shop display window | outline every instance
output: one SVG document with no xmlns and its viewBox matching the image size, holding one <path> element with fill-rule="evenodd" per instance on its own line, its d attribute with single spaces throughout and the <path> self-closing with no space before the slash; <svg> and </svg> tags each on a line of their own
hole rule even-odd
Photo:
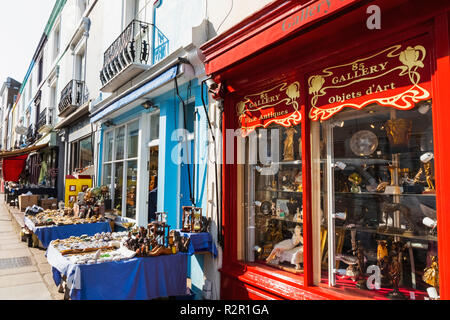
<svg viewBox="0 0 450 320">
<path fill-rule="evenodd" d="M 136 219 L 136 205 L 138 174 L 138 163 L 139 137 L 140 131 L 139 124 L 139 120 L 136 120 L 110 130 L 105 133 L 104 159 L 103 164 L 102 183 L 110 187 L 113 207 L 119 215 L 132 219 Z M 115 137 L 114 141 L 111 137 Z"/>
<path fill-rule="evenodd" d="M 286 127 L 274 124 L 264 129 L 258 129 L 250 134 L 245 140 L 246 146 L 246 159 L 244 167 L 244 198 L 245 207 L 241 230 L 245 230 L 242 235 L 245 251 L 240 258 L 246 261 L 259 263 L 296 274 L 303 274 L 303 219 L 302 194 L 303 190 L 302 181 L 302 154 L 301 125 Z M 259 155 L 257 160 L 255 155 Z"/>
<path fill-rule="evenodd" d="M 372 104 L 361 110 L 347 108 L 326 121 L 312 123 L 312 174 L 313 184 L 312 197 L 318 200 L 315 206 L 313 201 L 313 218 L 320 227 L 320 237 L 317 241 L 321 247 L 320 261 L 315 260 L 321 267 L 321 282 L 331 287 L 353 295 L 374 298 L 407 299 L 421 299 L 432 295 L 427 290 L 438 290 L 436 196 L 435 191 L 432 111 L 432 100 L 417 102 L 413 109 L 403 110 Z"/>
</svg>

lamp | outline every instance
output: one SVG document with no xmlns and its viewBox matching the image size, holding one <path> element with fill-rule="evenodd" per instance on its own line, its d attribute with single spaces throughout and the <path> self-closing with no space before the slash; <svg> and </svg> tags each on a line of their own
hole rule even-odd
<svg viewBox="0 0 450 320">
<path fill-rule="evenodd" d="M 153 111 L 157 109 L 154 103 L 150 100 L 146 100 L 146 101 L 142 103 L 143 108 L 147 110 Z"/>
<path fill-rule="evenodd" d="M 104 122 L 104 125 L 108 127 L 114 126 L 114 122 L 112 120 L 108 120 Z"/>
</svg>

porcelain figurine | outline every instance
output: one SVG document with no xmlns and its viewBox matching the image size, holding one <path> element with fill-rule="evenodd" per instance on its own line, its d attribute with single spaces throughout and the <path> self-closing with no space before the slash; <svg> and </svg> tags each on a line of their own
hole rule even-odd
<svg viewBox="0 0 450 320">
<path fill-rule="evenodd" d="M 272 263 L 277 264 L 281 261 L 279 259 L 283 252 L 294 249 L 296 247 L 303 244 L 303 238 L 301 232 L 301 226 L 296 225 L 293 235 L 291 239 L 284 240 L 280 242 L 275 245 L 272 251 L 266 259 L 266 263 L 267 262 L 275 261 Z M 298 262 L 298 253 L 294 260 Z M 299 268 L 299 264 L 300 262 L 294 264 Z M 295 250 L 295 252 L 291 252 L 291 254 L 295 254 L 298 250 Z"/>
<path fill-rule="evenodd" d="M 439 287 L 439 277 L 438 268 L 437 257 L 433 255 L 432 259 L 431 267 L 425 268 L 423 276 L 423 281 L 428 284 L 437 289 L 438 291 Z"/>
</svg>

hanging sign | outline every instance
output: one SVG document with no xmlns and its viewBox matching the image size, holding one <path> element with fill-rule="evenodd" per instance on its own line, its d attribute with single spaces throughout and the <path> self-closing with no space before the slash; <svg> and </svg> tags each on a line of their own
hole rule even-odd
<svg viewBox="0 0 450 320">
<path fill-rule="evenodd" d="M 301 121 L 301 113 L 299 101 L 300 97 L 300 86 L 299 82 L 291 82 L 293 83 L 284 82 L 270 89 L 253 94 L 246 95 L 243 100 L 236 104 L 236 111 L 238 115 L 241 126 L 241 133 L 243 138 L 259 127 L 265 128 L 274 123 L 287 127 L 298 125 Z"/>
<path fill-rule="evenodd" d="M 309 114 L 310 119 L 315 121 L 328 119 L 345 108 L 361 109 L 366 106 L 375 103 L 382 106 L 405 110 L 413 108 L 416 103 L 430 98 L 431 84 L 430 59 L 430 53 L 427 49 L 429 42 L 424 38 L 410 41 L 406 43 L 394 45 L 372 55 L 341 65 L 326 68 L 308 77 L 308 98 L 311 108 Z"/>
</svg>

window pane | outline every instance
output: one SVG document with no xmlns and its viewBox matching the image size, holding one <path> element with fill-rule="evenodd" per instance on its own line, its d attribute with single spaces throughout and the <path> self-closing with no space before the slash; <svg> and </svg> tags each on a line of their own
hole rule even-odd
<svg viewBox="0 0 450 320">
<path fill-rule="evenodd" d="M 124 144 L 125 128 L 124 126 L 116 129 L 115 144 L 115 160 L 120 160 L 124 158 Z"/>
<path fill-rule="evenodd" d="M 301 129 L 300 125 L 287 128 L 277 125 L 273 125 L 266 129 L 260 129 L 253 133 L 246 141 L 246 158 L 247 164 L 245 168 L 245 216 L 244 223 L 245 261 L 256 262 L 297 274 L 303 272 L 303 237 L 302 196 Z M 250 161 L 254 155 L 258 155 L 257 161 Z"/>
<path fill-rule="evenodd" d="M 149 180 L 150 178 L 149 185 L 149 191 L 151 191 L 157 187 L 158 164 L 159 149 L 158 145 L 150 148 L 150 152 L 149 171 L 150 169 L 149 176 Z"/>
<path fill-rule="evenodd" d="M 127 134 L 127 140 L 128 158 L 134 158 L 138 156 L 139 135 L 139 121 L 136 121 L 128 125 Z"/>
<path fill-rule="evenodd" d="M 151 116 L 150 130 L 150 141 L 155 140 L 159 138 L 159 119 L 160 121 L 159 114 L 157 114 Z"/>
<path fill-rule="evenodd" d="M 123 163 L 121 162 L 115 164 L 114 183 L 114 208 L 118 210 L 118 214 L 121 215 L 122 209 L 122 203 L 123 181 Z"/>
<path fill-rule="evenodd" d="M 102 177 L 102 185 L 105 185 L 109 187 L 109 190 L 111 190 L 111 164 L 105 164 L 103 168 Z"/>
<path fill-rule="evenodd" d="M 74 172 L 78 167 L 79 169 L 79 144 L 78 142 L 75 142 L 71 143 L 71 163 L 70 168 L 71 172 Z"/>
<path fill-rule="evenodd" d="M 105 162 L 112 161 L 113 143 L 113 131 L 109 131 L 105 136 L 105 158 L 104 160 Z"/>
<path fill-rule="evenodd" d="M 93 164 L 93 153 L 91 136 L 88 137 L 80 141 L 80 159 L 81 167 L 84 168 Z"/>
<path fill-rule="evenodd" d="M 133 161 L 128 161 L 127 174 L 127 188 L 126 211 L 126 217 L 134 219 L 136 218 L 136 205 L 137 171 L 137 160 Z"/>
</svg>

